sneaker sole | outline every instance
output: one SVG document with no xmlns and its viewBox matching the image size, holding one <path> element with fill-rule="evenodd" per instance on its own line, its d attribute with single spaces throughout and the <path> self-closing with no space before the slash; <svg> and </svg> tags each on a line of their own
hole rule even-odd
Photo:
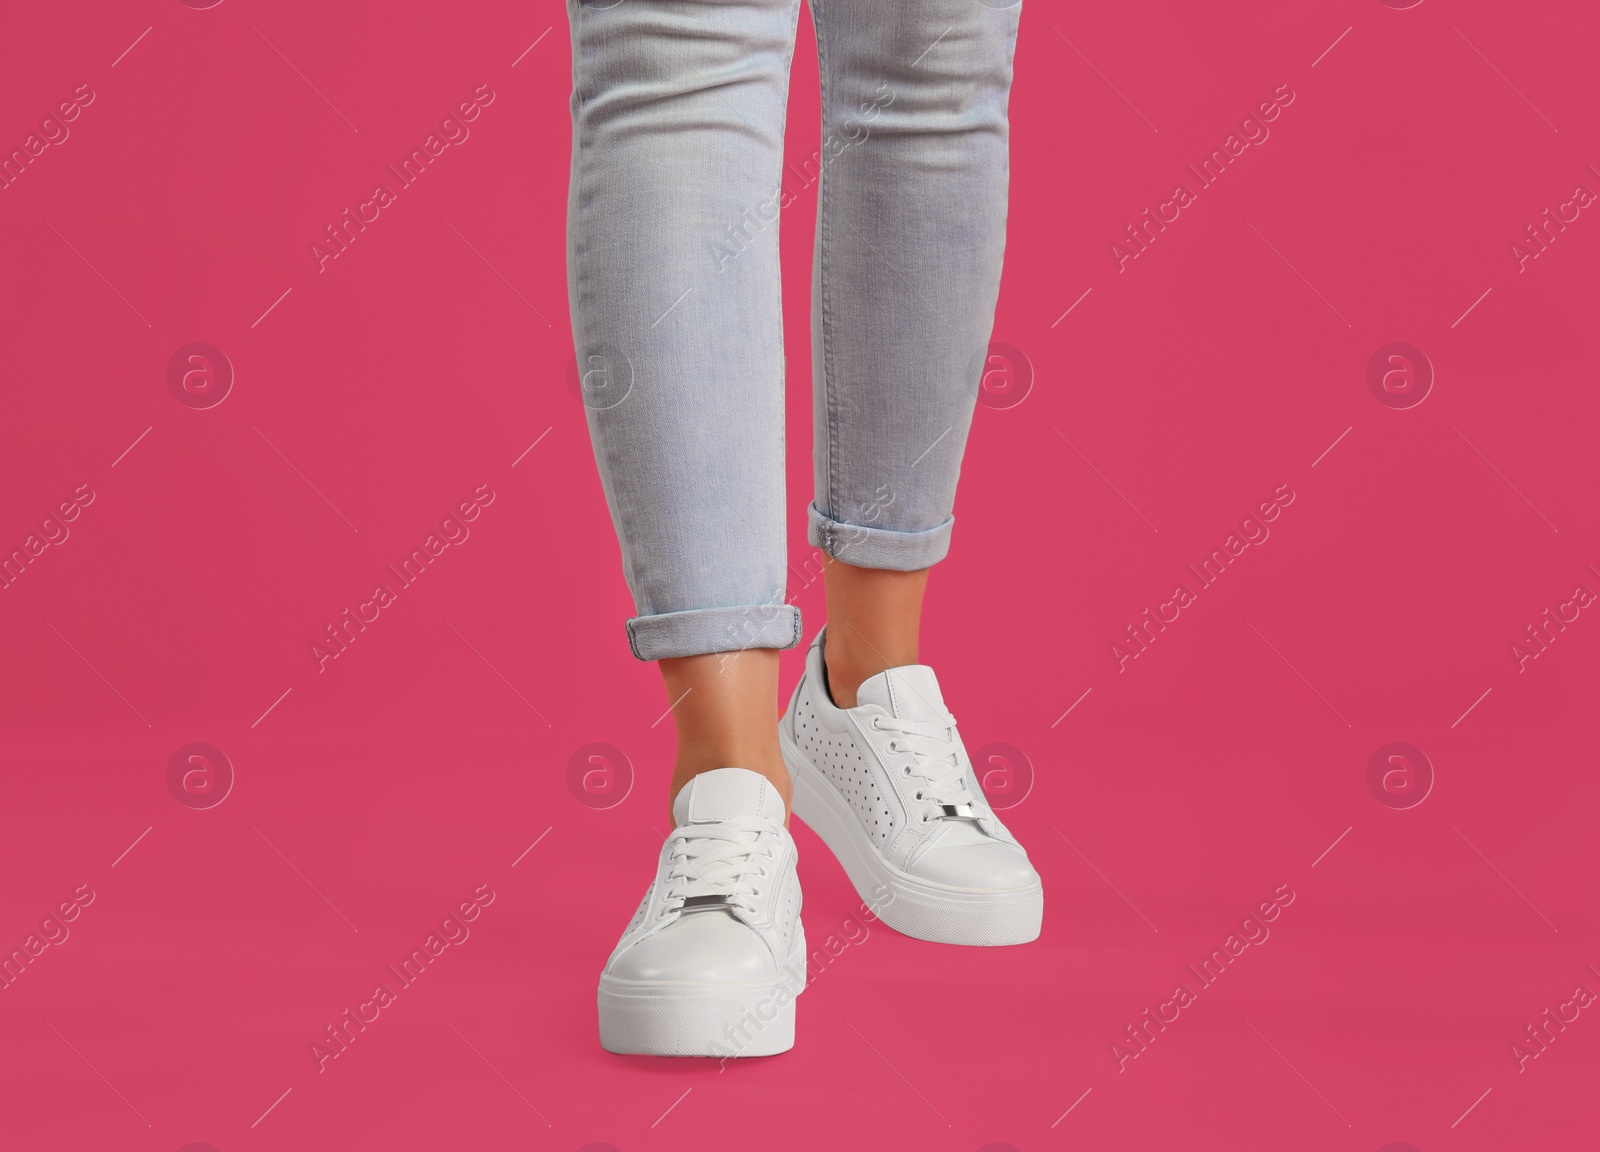
<svg viewBox="0 0 1600 1152">
<path fill-rule="evenodd" d="M 784 725 L 780 725 L 780 746 L 793 783 L 792 811 L 816 832 L 842 865 L 857 892 L 879 920 L 905 935 L 932 942 L 974 946 L 1005 946 L 1032 942 L 1041 932 L 1043 907 L 1042 884 L 1019 890 L 970 890 L 938 885 L 907 874 L 888 862 L 865 832 L 850 805 L 802 753 Z"/>
<path fill-rule="evenodd" d="M 795 1042 L 795 994 L 784 984 L 725 987 L 698 985 L 666 986 L 633 983 L 602 975 L 598 995 L 600 1045 L 611 1053 L 665 1056 L 730 1057 L 771 1056 L 790 1050 Z"/>
</svg>

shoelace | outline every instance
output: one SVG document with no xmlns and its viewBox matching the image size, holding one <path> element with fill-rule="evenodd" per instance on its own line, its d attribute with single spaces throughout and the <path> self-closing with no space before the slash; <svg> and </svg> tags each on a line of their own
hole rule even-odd
<svg viewBox="0 0 1600 1152">
<path fill-rule="evenodd" d="M 966 773 L 961 766 L 954 717 L 947 714 L 942 720 L 915 721 L 880 714 L 873 717 L 870 727 L 894 734 L 888 745 L 891 751 L 910 753 L 910 759 L 902 763 L 901 773 L 926 780 L 928 786 L 918 793 L 918 799 L 928 799 L 940 805 L 957 805 L 974 803 L 974 799 L 967 785 Z"/>
<path fill-rule="evenodd" d="M 762 895 L 757 881 L 770 875 L 765 865 L 777 858 L 767 839 L 773 827 L 770 821 L 753 817 L 736 817 L 708 825 L 687 825 L 676 829 L 668 838 L 669 868 L 667 874 L 666 911 L 676 911 L 686 897 L 705 895 L 721 896 L 731 905 L 754 911 L 751 897 Z"/>
</svg>

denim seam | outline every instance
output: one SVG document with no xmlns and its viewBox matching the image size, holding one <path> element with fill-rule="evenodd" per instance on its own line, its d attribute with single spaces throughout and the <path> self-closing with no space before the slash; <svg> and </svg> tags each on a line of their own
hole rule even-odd
<svg viewBox="0 0 1600 1152">
<path fill-rule="evenodd" d="M 576 188 L 576 217 L 587 220 L 591 215 L 592 185 L 587 157 L 591 134 L 588 128 L 588 112 L 590 101 L 586 98 L 588 33 L 585 29 L 585 4 L 580 0 L 568 0 L 576 14 L 574 45 L 574 88 L 579 107 L 574 116 L 573 148 L 574 184 Z M 605 500 L 616 521 L 618 543 L 626 585 L 635 596 L 637 611 L 647 614 L 652 610 L 645 584 L 637 571 L 637 557 L 631 554 L 627 541 L 637 536 L 635 526 L 637 518 L 612 489 L 608 477 L 618 471 L 617 461 L 611 457 L 604 437 L 591 434 L 598 466 L 605 455 L 604 465 L 598 468 Z M 589 228 L 578 228 L 572 239 L 573 261 L 573 315 L 574 357 L 582 347 L 588 331 L 578 332 L 585 316 L 594 314 L 588 282 L 582 271 L 586 263 Z M 580 388 L 580 401 L 584 406 L 585 423 L 591 426 L 601 418 L 582 397 Z"/>
<path fill-rule="evenodd" d="M 818 195 L 818 242 L 817 261 L 819 322 L 821 333 L 819 341 L 820 372 L 825 411 L 826 499 L 830 519 L 835 508 L 840 481 L 838 471 L 838 409 L 832 351 L 832 318 L 829 264 L 831 245 L 831 214 L 828 209 L 830 187 L 829 168 L 823 164 L 819 170 Z M 823 0 L 815 0 L 813 10 L 819 65 L 819 95 L 824 149 L 828 119 L 831 53 L 827 49 Z M 826 554 L 833 556 L 832 532 L 825 530 L 819 543 Z"/>
<path fill-rule="evenodd" d="M 792 62 L 796 46 L 798 17 L 802 0 L 795 0 L 790 9 L 788 50 L 785 54 L 783 96 L 780 113 L 777 121 L 779 134 L 778 163 L 780 212 L 774 227 L 774 243 L 779 246 L 781 256 L 781 209 L 784 174 L 787 114 L 787 109 L 792 89 Z M 782 302 L 782 271 L 780 258 L 775 274 L 774 292 L 778 331 L 778 347 L 780 351 L 780 394 L 786 392 L 788 376 L 787 371 L 784 313 Z M 787 413 L 780 404 L 779 461 L 787 461 Z M 785 537 L 782 550 L 787 553 L 787 541 Z M 783 558 L 787 566 L 787 554 Z"/>
</svg>

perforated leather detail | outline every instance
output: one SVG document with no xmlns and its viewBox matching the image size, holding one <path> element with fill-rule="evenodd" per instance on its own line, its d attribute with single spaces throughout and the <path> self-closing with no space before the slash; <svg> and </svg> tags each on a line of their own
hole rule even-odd
<svg viewBox="0 0 1600 1152">
<path fill-rule="evenodd" d="M 898 798 L 876 768 L 876 759 L 861 747 L 851 731 L 835 732 L 823 726 L 809 695 L 802 694 L 797 702 L 795 734 L 798 745 L 852 806 L 865 829 L 885 853 L 903 821 Z"/>
<path fill-rule="evenodd" d="M 774 903 L 773 911 L 781 943 L 780 957 L 786 956 L 793 943 L 794 934 L 800 922 L 801 889 L 793 874 L 785 875 L 782 889 Z"/>
<path fill-rule="evenodd" d="M 647 913 L 655 890 L 653 884 L 647 890 L 637 909 L 607 960 L 607 968 L 629 947 L 645 927 Z"/>
<path fill-rule="evenodd" d="M 636 930 L 644 921 L 650 905 L 652 890 L 647 890 L 628 927 L 629 932 Z"/>
</svg>

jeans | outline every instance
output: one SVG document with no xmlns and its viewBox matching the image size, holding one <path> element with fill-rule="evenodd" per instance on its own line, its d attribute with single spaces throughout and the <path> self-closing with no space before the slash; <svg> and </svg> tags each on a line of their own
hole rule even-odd
<svg viewBox="0 0 1600 1152">
<path fill-rule="evenodd" d="M 779 210 L 815 189 L 818 211 L 811 300 L 815 492 L 807 539 L 830 557 L 860 567 L 909 571 L 929 567 L 949 551 L 956 486 L 991 332 L 1003 257 L 1008 185 L 1008 100 L 1020 5 L 999 0 L 811 0 L 820 62 L 823 143 L 812 158 L 785 166 L 782 141 L 799 0 L 567 0 L 573 44 L 573 151 L 568 212 L 568 276 L 576 362 L 597 463 L 638 615 L 626 623 L 632 652 L 644 660 L 798 643 L 801 613 L 786 601 L 784 359 L 778 232 Z"/>
</svg>

